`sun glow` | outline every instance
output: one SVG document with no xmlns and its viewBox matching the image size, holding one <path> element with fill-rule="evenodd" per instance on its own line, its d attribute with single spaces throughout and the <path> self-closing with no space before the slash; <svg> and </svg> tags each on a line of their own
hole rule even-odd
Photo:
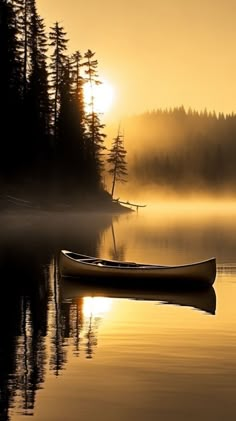
<svg viewBox="0 0 236 421">
<path fill-rule="evenodd" d="M 86 110 L 87 112 L 91 112 L 92 108 L 92 99 L 94 103 L 94 111 L 97 113 L 104 113 L 108 112 L 111 108 L 114 101 L 114 90 L 112 86 L 108 81 L 104 80 L 103 80 L 101 84 L 97 85 L 93 85 L 91 86 L 89 82 L 85 83 L 84 86 L 84 98 Z"/>
<path fill-rule="evenodd" d="M 83 313 L 85 317 L 90 317 L 91 315 L 94 317 L 101 317 L 103 316 L 110 311 L 112 304 L 112 299 L 104 297 L 84 297 L 83 300 Z"/>
</svg>

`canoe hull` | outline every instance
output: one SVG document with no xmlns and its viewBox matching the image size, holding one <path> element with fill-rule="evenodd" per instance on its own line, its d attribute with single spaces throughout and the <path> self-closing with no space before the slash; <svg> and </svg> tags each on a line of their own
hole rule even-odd
<svg viewBox="0 0 236 421">
<path fill-rule="evenodd" d="M 142 265 L 135 267 L 104 266 L 100 265 L 87 263 L 70 257 L 65 251 L 62 251 L 60 255 L 59 266 L 61 276 L 88 279 L 95 284 L 98 279 L 105 285 L 119 281 L 119 286 L 121 282 L 125 284 L 129 281 L 133 281 L 132 284 L 138 285 L 144 283 L 166 287 L 168 285 L 179 288 L 179 286 L 197 287 L 212 286 L 215 280 L 216 272 L 216 259 L 214 258 L 193 264 L 178 266 L 166 266 Z"/>
</svg>

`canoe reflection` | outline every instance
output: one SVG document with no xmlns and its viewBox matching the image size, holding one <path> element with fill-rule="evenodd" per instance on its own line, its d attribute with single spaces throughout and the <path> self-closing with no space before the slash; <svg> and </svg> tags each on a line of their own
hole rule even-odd
<svg viewBox="0 0 236 421">
<path fill-rule="evenodd" d="M 79 297 L 104 297 L 125 299 L 140 300 L 157 301 L 163 304 L 168 304 L 191 307 L 198 310 L 214 315 L 216 311 L 216 295 L 213 287 L 203 290 L 186 291 L 166 290 L 139 290 L 123 288 L 115 288 L 96 285 L 97 286 L 90 286 L 77 280 L 76 281 L 68 278 L 61 278 L 60 283 L 62 299 L 75 299 Z"/>
</svg>

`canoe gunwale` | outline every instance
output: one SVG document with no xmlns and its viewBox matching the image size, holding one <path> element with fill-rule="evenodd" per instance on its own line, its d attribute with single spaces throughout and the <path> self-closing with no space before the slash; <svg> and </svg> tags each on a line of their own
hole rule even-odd
<svg viewBox="0 0 236 421">
<path fill-rule="evenodd" d="M 113 269 L 116 267 L 119 269 L 125 268 L 123 269 L 145 269 L 145 270 L 158 268 L 157 269 L 167 268 L 168 269 L 176 269 L 192 267 L 205 264 L 216 261 L 216 257 L 212 257 L 208 259 L 191 263 L 184 264 L 180 265 L 162 265 L 150 264 L 131 262 L 125 262 L 113 260 L 98 258 L 84 255 L 80 255 L 66 250 L 61 250 L 61 253 L 67 258 L 74 262 L 82 264 L 99 268 L 109 268 Z M 77 259 L 70 256 L 69 254 L 80 256 L 84 256 L 84 258 Z M 112 264 L 106 264 L 107 262 Z M 101 266 L 98 264 L 101 263 Z"/>
</svg>

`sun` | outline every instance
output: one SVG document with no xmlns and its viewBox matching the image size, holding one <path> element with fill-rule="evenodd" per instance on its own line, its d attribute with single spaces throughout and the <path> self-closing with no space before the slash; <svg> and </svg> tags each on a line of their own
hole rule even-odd
<svg viewBox="0 0 236 421">
<path fill-rule="evenodd" d="M 101 114 L 108 112 L 111 108 L 114 101 L 114 90 L 112 86 L 108 81 L 102 79 L 101 84 L 97 85 L 93 85 L 92 88 L 89 82 L 88 82 L 84 84 L 84 98 L 86 111 L 89 112 L 91 111 L 91 107 L 92 97 L 94 100 L 94 111 L 97 113 L 103 113 Z"/>
</svg>

